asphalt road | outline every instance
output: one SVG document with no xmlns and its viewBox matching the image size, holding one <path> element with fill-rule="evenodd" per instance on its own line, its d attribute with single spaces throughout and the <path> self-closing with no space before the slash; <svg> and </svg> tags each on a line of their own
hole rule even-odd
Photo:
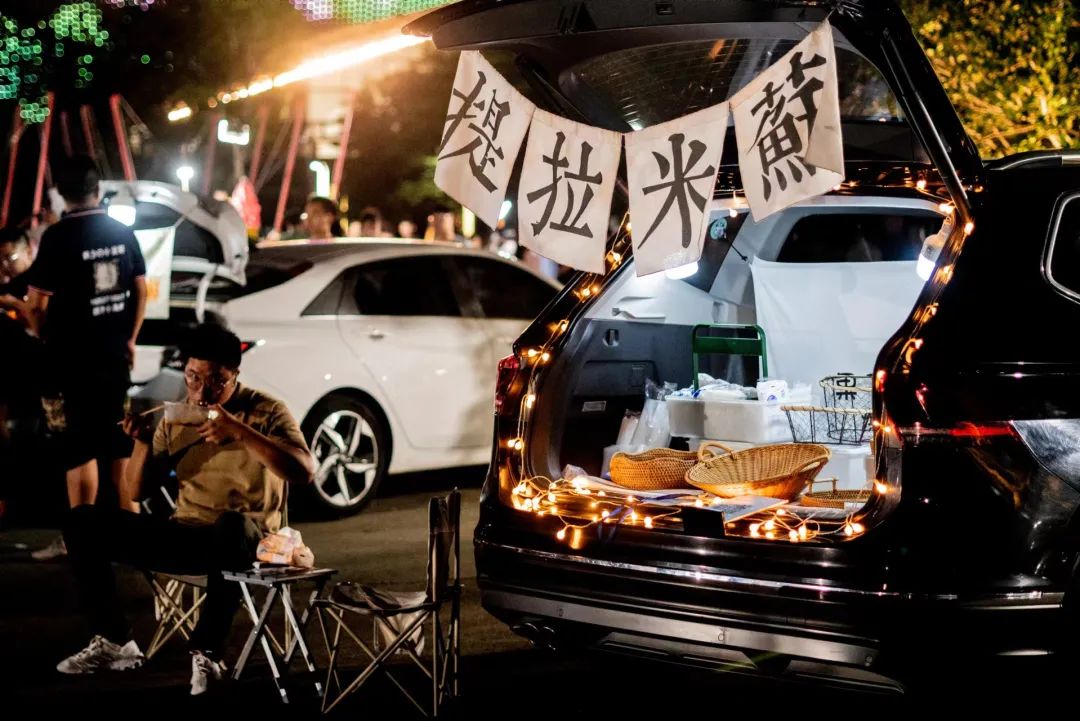
<svg viewBox="0 0 1080 721">
<path fill-rule="evenodd" d="M 422 590 L 425 571 L 426 499 L 454 484 L 465 484 L 462 522 L 464 579 L 462 700 L 460 715 L 469 718 L 580 718 L 602 716 L 633 718 L 682 712 L 715 717 L 735 713 L 775 716 L 869 715 L 954 703 L 969 710 L 979 701 L 996 704 L 996 694 L 1012 695 L 1020 678 L 1010 674 L 1002 686 L 980 678 L 965 691 L 949 682 L 932 694 L 933 701 L 865 694 L 769 679 L 670 666 L 646 660 L 596 653 L 565 656 L 535 649 L 484 612 L 480 605 L 471 550 L 471 534 L 477 518 L 479 470 L 449 476 L 423 476 L 396 483 L 397 493 L 378 498 L 360 516 L 334 521 L 311 521 L 295 523 L 316 554 L 317 565 L 339 569 L 341 579 L 355 579 L 390 590 Z M 137 718 L 190 717 L 192 713 L 264 715 L 276 718 L 311 718 L 317 715 L 308 677 L 297 674 L 290 707 L 281 707 L 262 657 L 256 656 L 244 681 L 220 685 L 211 693 L 193 700 L 188 694 L 190 662 L 181 642 L 173 642 L 141 670 L 68 678 L 54 671 L 55 663 L 84 644 L 86 639 L 76 607 L 72 580 L 65 563 L 34 563 L 15 544 L 35 547 L 48 541 L 54 532 L 44 528 L 0 531 L 0 718 L 49 717 L 48 712 L 110 711 Z M 142 577 L 133 570 L 120 572 L 120 598 L 144 647 L 153 630 L 150 590 Z M 373 712 L 406 719 L 419 716 L 386 681 L 380 681 L 342 707 L 339 717 Z M 238 615 L 229 646 L 235 659 L 251 623 Z M 1038 689 L 1043 679 L 1036 677 L 1023 682 L 1028 692 Z M 321 666 L 327 656 L 316 641 L 316 656 Z M 354 653 L 345 664 L 358 667 L 362 659 Z"/>
</svg>

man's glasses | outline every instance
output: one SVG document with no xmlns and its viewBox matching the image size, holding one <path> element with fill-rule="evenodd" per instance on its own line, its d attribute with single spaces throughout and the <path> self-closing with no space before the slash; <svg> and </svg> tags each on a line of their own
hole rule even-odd
<svg viewBox="0 0 1080 721">
<path fill-rule="evenodd" d="M 199 390 L 204 387 L 208 387 L 217 392 L 223 391 L 235 379 L 235 375 L 216 374 L 205 378 L 189 371 L 185 371 L 184 377 L 186 385 L 193 390 Z"/>
</svg>

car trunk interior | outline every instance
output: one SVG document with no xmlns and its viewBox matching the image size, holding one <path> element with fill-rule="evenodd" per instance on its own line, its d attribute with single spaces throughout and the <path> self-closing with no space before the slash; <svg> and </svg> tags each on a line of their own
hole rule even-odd
<svg viewBox="0 0 1080 721">
<path fill-rule="evenodd" d="M 826 543 L 866 530 L 857 519 L 876 494 L 889 491 L 875 482 L 870 405 L 873 368 L 878 352 L 911 312 L 924 283 L 915 270 L 922 240 L 943 225 L 940 208 L 915 194 L 904 197 L 866 192 L 805 202 L 757 224 L 731 198 L 714 201 L 705 252 L 696 267 L 637 277 L 630 262 L 619 270 L 572 328 L 563 358 L 536 390 L 547 466 L 533 469 L 541 476 L 569 480 L 615 499 L 623 487 L 642 504 L 662 495 L 664 504 L 723 509 L 710 521 L 699 512 L 693 526 L 730 534 Z M 730 454 L 713 446 L 711 462 L 679 466 L 698 475 L 693 481 L 662 479 L 668 472 L 646 463 L 657 448 L 697 452 L 705 442 L 719 442 Z M 804 473 L 806 482 L 746 488 L 745 482 L 799 470 L 797 466 L 824 454 L 816 471 Z M 716 351 L 705 338 L 743 338 L 752 350 L 763 331 L 764 357 Z M 741 467 L 733 461 L 752 449 L 761 454 L 790 454 L 787 461 L 758 461 L 758 466 Z M 596 507 L 594 500 L 579 509 L 586 519 Z M 777 395 L 771 402 L 757 398 L 756 393 Z M 694 389 L 695 351 L 697 356 L 698 388 Z M 565 515 L 575 504 L 559 502 Z"/>
</svg>

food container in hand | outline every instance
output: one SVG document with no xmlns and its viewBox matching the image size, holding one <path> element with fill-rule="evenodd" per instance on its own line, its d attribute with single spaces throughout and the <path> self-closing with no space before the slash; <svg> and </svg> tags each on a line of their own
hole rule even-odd
<svg viewBox="0 0 1080 721">
<path fill-rule="evenodd" d="M 167 422 L 180 425 L 201 425 L 214 416 L 213 412 L 209 407 L 179 402 L 165 402 L 164 417 Z"/>
</svg>

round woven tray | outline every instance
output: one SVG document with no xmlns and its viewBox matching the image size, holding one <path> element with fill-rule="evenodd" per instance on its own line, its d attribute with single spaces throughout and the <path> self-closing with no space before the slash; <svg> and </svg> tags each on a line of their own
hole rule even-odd
<svg viewBox="0 0 1080 721">
<path fill-rule="evenodd" d="M 701 461 L 687 472 L 686 482 L 721 497 L 735 497 L 745 495 L 759 495 L 791 500 L 798 496 L 829 460 L 831 453 L 826 447 L 815 444 L 780 444 L 755 447 L 735 452 L 719 443 L 705 442 L 698 451 Z M 713 449 L 720 449 L 724 455 L 715 455 Z"/>
<path fill-rule="evenodd" d="M 870 498 L 872 492 L 864 490 L 840 490 L 836 491 L 813 492 L 804 494 L 800 500 L 800 505 L 811 507 L 821 507 L 843 509 L 847 503 L 854 503 L 865 504 Z"/>
<path fill-rule="evenodd" d="M 610 473 L 613 482 L 626 488 L 637 490 L 659 490 L 687 488 L 686 475 L 698 460 L 698 454 L 691 451 L 681 451 L 669 449 L 653 449 L 645 452 L 635 454 L 617 453 L 613 456 L 610 465 Z"/>
</svg>

